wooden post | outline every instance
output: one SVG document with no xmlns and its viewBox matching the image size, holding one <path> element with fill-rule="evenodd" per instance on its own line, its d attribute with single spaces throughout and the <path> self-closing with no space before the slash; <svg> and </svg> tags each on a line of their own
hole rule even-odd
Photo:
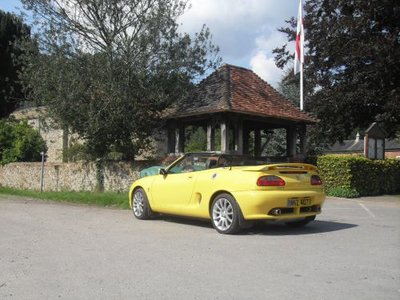
<svg viewBox="0 0 400 300">
<path fill-rule="evenodd" d="M 235 126 L 235 137 L 236 135 L 235 142 L 235 151 L 238 153 L 236 154 L 242 155 L 244 152 L 244 142 L 243 138 L 244 138 L 243 128 L 243 124 L 242 120 L 238 120 L 238 121 Z"/>
<path fill-rule="evenodd" d="M 260 131 L 259 129 L 255 129 L 254 132 L 254 156 L 256 157 L 260 157 L 261 155 L 261 136 Z"/>
<path fill-rule="evenodd" d="M 168 150 L 167 148 L 168 153 L 174 153 L 175 151 L 176 139 L 175 135 L 175 131 L 173 127 L 168 127 L 168 134 L 167 132 L 168 138 Z"/>
<path fill-rule="evenodd" d="M 364 156 L 367 158 L 369 158 L 368 151 L 369 139 L 368 134 L 365 134 L 364 139 Z"/>
<path fill-rule="evenodd" d="M 175 129 L 175 153 L 182 153 L 184 152 L 185 138 L 185 127 L 182 125 L 179 126 L 179 127 Z"/>
<path fill-rule="evenodd" d="M 304 126 L 299 127 L 300 143 L 300 152 L 301 160 L 304 160 L 306 157 L 307 148 L 306 139 L 306 125 L 302 125 Z"/>
<path fill-rule="evenodd" d="M 249 154 L 249 139 L 250 133 L 249 129 L 245 126 L 243 126 L 243 154 Z"/>
<path fill-rule="evenodd" d="M 227 126 L 225 121 L 222 121 L 220 125 L 221 131 L 221 152 L 223 153 L 227 153 L 229 149 L 228 133 Z"/>
<path fill-rule="evenodd" d="M 296 131 L 294 127 L 292 126 L 288 127 L 287 127 L 286 131 L 287 149 L 287 156 L 289 157 L 293 157 L 296 153 Z"/>
<path fill-rule="evenodd" d="M 179 146 L 180 144 L 180 132 L 179 128 L 175 128 L 175 151 L 173 152 L 178 153 L 180 152 Z"/>
<path fill-rule="evenodd" d="M 215 151 L 215 131 L 212 125 L 210 124 L 208 124 L 207 127 L 207 151 Z"/>
</svg>

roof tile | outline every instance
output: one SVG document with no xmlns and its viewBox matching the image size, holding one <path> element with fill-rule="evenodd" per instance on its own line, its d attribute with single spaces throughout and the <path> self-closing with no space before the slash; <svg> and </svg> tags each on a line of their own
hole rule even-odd
<svg viewBox="0 0 400 300">
<path fill-rule="evenodd" d="M 178 105 L 177 109 L 168 117 L 171 118 L 188 115 L 227 111 L 231 111 L 246 114 L 254 114 L 272 118 L 285 119 L 309 123 L 313 123 L 317 120 L 303 112 L 288 100 L 276 91 L 273 87 L 263 80 L 252 71 L 244 68 L 230 65 L 224 65 L 198 84 L 193 93 Z"/>
</svg>

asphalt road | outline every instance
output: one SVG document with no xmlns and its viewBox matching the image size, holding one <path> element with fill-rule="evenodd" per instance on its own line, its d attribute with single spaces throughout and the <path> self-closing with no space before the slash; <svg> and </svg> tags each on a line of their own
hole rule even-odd
<svg viewBox="0 0 400 300">
<path fill-rule="evenodd" d="M 46 202 L 15 197 L 0 196 L 0 299 L 286 299 L 400 299 L 400 196 L 394 197 L 361 198 L 357 200 L 328 199 L 323 212 L 316 221 L 302 229 L 291 229 L 278 224 L 259 226 L 235 236 L 220 235 L 207 223 L 171 218 L 162 218 L 150 221 L 139 221 L 134 219 L 131 211 Z"/>
</svg>

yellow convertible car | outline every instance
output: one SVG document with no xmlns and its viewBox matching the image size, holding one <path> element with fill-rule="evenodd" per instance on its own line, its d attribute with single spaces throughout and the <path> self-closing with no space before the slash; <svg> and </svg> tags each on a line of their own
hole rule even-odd
<svg viewBox="0 0 400 300">
<path fill-rule="evenodd" d="M 256 161 L 250 161 L 244 156 L 210 153 L 188 153 L 179 158 L 166 168 L 158 168 L 154 175 L 149 174 L 135 181 L 130 188 L 129 197 L 130 203 L 134 216 L 139 219 L 148 219 L 154 214 L 158 213 L 206 219 L 211 219 L 212 224 L 219 233 L 228 234 L 236 233 L 242 228 L 247 227 L 255 221 L 280 220 L 291 226 L 303 226 L 315 219 L 316 215 L 321 213 L 321 208 L 325 199 L 322 182 L 315 166 L 301 163 L 292 163 L 270 164 L 256 165 Z"/>
</svg>

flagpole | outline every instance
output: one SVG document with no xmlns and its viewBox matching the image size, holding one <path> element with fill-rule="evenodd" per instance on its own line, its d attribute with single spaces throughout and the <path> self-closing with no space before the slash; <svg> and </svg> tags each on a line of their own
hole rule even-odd
<svg viewBox="0 0 400 300">
<path fill-rule="evenodd" d="M 300 110 L 302 111 L 304 110 L 303 99 L 303 63 L 300 63 Z"/>
<path fill-rule="evenodd" d="M 303 93 L 303 75 L 304 53 L 304 34 L 302 4 L 302 0 L 300 0 L 299 3 L 297 21 L 296 39 L 295 52 L 294 68 L 294 72 L 295 76 L 299 71 L 300 73 L 300 110 L 302 111 L 304 110 Z"/>
</svg>

